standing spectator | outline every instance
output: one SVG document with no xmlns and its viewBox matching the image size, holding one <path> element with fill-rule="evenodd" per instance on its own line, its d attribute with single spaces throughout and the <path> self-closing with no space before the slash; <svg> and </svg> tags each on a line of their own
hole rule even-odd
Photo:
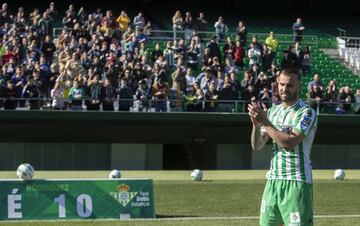
<svg viewBox="0 0 360 226">
<path fill-rule="evenodd" d="M 226 42 L 224 46 L 224 56 L 225 60 L 227 58 L 233 60 L 234 56 L 235 49 L 235 45 L 233 41 L 232 41 L 230 36 L 229 35 L 226 39 Z"/>
<path fill-rule="evenodd" d="M 296 22 L 294 23 L 292 27 L 293 33 L 293 39 L 294 43 L 301 43 L 303 36 L 303 32 L 305 29 L 305 27 L 303 26 L 301 18 L 297 18 Z"/>
<path fill-rule="evenodd" d="M 34 84 L 34 79 L 31 75 L 28 79 L 28 82 L 26 86 L 24 87 L 23 92 L 23 97 L 26 98 L 31 99 L 29 100 L 30 110 L 39 110 L 40 108 L 40 102 L 38 98 L 40 97 L 38 88 L 36 84 Z"/>
<path fill-rule="evenodd" d="M 359 87 L 356 91 L 355 100 L 356 104 L 354 106 L 354 110 L 355 114 L 360 114 L 360 90 Z"/>
<path fill-rule="evenodd" d="M 40 27 L 40 35 L 44 37 L 51 34 L 53 27 L 52 22 L 50 17 L 49 17 L 47 12 L 44 12 L 42 18 L 39 20 L 38 25 L 39 29 Z"/>
<path fill-rule="evenodd" d="M 308 83 L 307 88 L 308 91 L 311 91 L 311 87 L 314 85 L 318 85 L 320 90 L 323 90 L 324 88 L 324 86 L 320 78 L 319 74 L 315 74 L 314 73 L 313 80 Z"/>
<path fill-rule="evenodd" d="M 27 80 L 25 76 L 24 75 L 24 71 L 22 67 L 17 65 L 15 74 L 14 74 L 11 79 L 13 82 L 14 87 L 15 85 L 15 90 L 16 90 L 18 94 L 17 96 L 20 97 L 22 96 L 23 89 L 26 84 L 27 84 Z M 25 102 L 24 100 L 20 100 L 20 107 L 24 107 L 25 106 Z"/>
<path fill-rule="evenodd" d="M 6 87 L 4 92 L 2 95 L 3 98 L 5 98 L 4 107 L 5 110 L 15 110 L 18 104 L 18 102 L 17 98 L 19 98 L 20 97 L 18 92 L 17 91 L 14 86 L 14 82 L 12 80 L 8 80 L 7 83 L 7 87 Z"/>
<path fill-rule="evenodd" d="M 231 101 L 234 101 L 236 99 L 234 95 L 234 89 L 233 85 L 229 76 L 226 76 L 225 75 L 223 84 L 219 91 L 219 96 L 218 98 L 220 101 L 219 107 L 221 112 L 231 112 L 234 107 L 234 103 Z M 225 101 L 226 102 L 221 102 L 221 101 Z"/>
<path fill-rule="evenodd" d="M 135 30 L 140 29 L 138 30 L 143 30 L 143 29 L 145 25 L 145 19 L 142 12 L 140 11 L 136 17 L 134 17 L 133 23 L 135 27 Z"/>
<path fill-rule="evenodd" d="M 238 40 L 237 42 L 236 40 L 236 44 L 234 52 L 234 59 L 235 65 L 241 69 L 243 69 L 244 60 L 245 56 L 245 50 L 242 45 L 241 43 L 242 42 Z"/>
<path fill-rule="evenodd" d="M 185 43 L 188 44 L 193 34 L 194 30 L 194 24 L 192 16 L 190 12 L 186 12 L 185 17 L 185 19 L 183 25 L 185 30 L 185 34 L 184 39 L 185 37 Z"/>
<path fill-rule="evenodd" d="M 243 21 L 239 21 L 238 27 L 236 28 L 237 40 L 239 40 L 241 44 L 242 47 L 245 47 L 246 45 L 247 39 L 247 35 L 248 33 L 247 28 L 244 22 Z"/>
<path fill-rule="evenodd" d="M 316 83 L 311 88 L 310 92 L 309 90 L 307 96 L 307 100 L 309 101 L 309 105 L 315 110 L 316 110 L 321 107 L 320 104 L 321 101 L 323 101 L 323 92 Z"/>
<path fill-rule="evenodd" d="M 338 105 L 336 109 L 336 114 L 346 114 L 350 112 L 352 103 L 355 102 L 355 97 L 351 89 L 348 85 L 345 86 L 340 88 L 338 97 L 337 102 L 338 100 Z"/>
<path fill-rule="evenodd" d="M 213 36 L 209 43 L 208 42 L 207 48 L 209 48 L 210 52 L 210 56 L 211 58 L 218 57 L 221 62 L 221 53 L 219 45 L 216 40 L 218 38 L 215 36 Z M 206 55 L 206 52 L 205 53 Z"/>
<path fill-rule="evenodd" d="M 146 80 L 143 79 L 138 82 L 138 87 L 135 94 L 135 97 L 137 101 L 135 101 L 135 106 L 136 111 L 148 111 L 149 107 L 149 101 L 151 98 L 149 91 L 150 92 L 149 88 L 148 88 Z"/>
<path fill-rule="evenodd" d="M 186 53 L 187 59 L 187 66 L 193 68 L 191 69 L 195 70 L 197 69 L 198 61 L 198 55 L 200 54 L 200 50 L 197 46 L 196 43 L 197 42 L 193 39 L 192 38 L 189 48 Z"/>
<path fill-rule="evenodd" d="M 260 105 L 264 104 L 269 108 L 270 108 L 272 104 L 271 105 L 272 99 L 272 91 L 268 89 L 270 88 L 265 87 L 259 92 L 258 97 L 259 101 L 260 101 L 262 102 L 258 104 Z"/>
<path fill-rule="evenodd" d="M 283 51 L 283 55 L 281 61 L 281 69 L 283 69 L 292 68 L 294 65 L 295 60 L 295 56 L 293 55 L 292 46 L 288 46 L 288 48 L 284 50 Z"/>
<path fill-rule="evenodd" d="M 243 95 L 242 96 L 244 101 L 245 99 L 244 112 L 248 112 L 248 110 L 247 108 L 250 103 L 251 105 L 251 102 L 255 102 L 257 100 L 257 96 L 253 85 L 251 84 L 249 84 L 247 88 L 243 91 Z"/>
<path fill-rule="evenodd" d="M 301 64 L 302 66 L 302 70 L 303 74 L 311 74 L 311 69 L 312 61 L 310 51 L 308 46 L 306 47 L 305 47 L 303 51 Z"/>
<path fill-rule="evenodd" d="M 262 67 L 264 71 L 268 71 L 270 69 L 271 65 L 271 64 L 274 60 L 275 56 L 275 53 L 271 51 L 267 44 L 264 44 L 263 47 L 263 53 L 261 57 L 262 59 Z"/>
<path fill-rule="evenodd" d="M 253 68 L 252 67 L 255 63 L 259 64 L 261 55 L 261 51 L 256 47 L 254 43 L 251 43 L 250 45 L 250 49 L 248 50 L 249 64 L 249 69 Z"/>
<path fill-rule="evenodd" d="M 277 39 L 276 39 L 273 31 L 272 30 L 267 38 L 266 37 L 265 43 L 268 46 L 269 50 L 275 54 L 276 54 L 278 46 L 279 45 Z"/>
<path fill-rule="evenodd" d="M 83 88 L 79 86 L 79 82 L 78 80 L 74 80 L 73 82 L 73 86 L 71 88 L 69 92 L 69 98 L 71 102 L 71 110 L 82 110 L 82 102 L 85 96 L 85 94 Z"/>
<path fill-rule="evenodd" d="M 299 42 L 295 43 L 293 50 L 292 48 L 294 59 L 294 63 L 293 67 L 299 69 L 299 71 L 302 67 L 303 53 L 303 52 L 300 47 L 299 43 L 297 43 Z"/>
<path fill-rule="evenodd" d="M 128 81 L 125 79 L 121 79 L 120 81 L 120 85 L 117 90 L 118 100 L 119 106 L 118 110 L 121 111 L 129 111 L 131 106 L 133 105 L 133 97 L 132 92 L 128 85 Z"/>
<path fill-rule="evenodd" d="M 230 82 L 233 89 L 233 91 L 234 95 L 233 93 L 234 100 L 238 100 L 239 99 L 239 95 L 241 90 L 241 84 L 237 77 L 237 73 L 236 75 L 233 71 L 231 74 L 230 72 L 230 79 L 229 83 Z"/>
<path fill-rule="evenodd" d="M 180 11 L 178 9 L 172 19 L 173 27 L 173 37 L 175 41 L 177 38 L 177 31 L 179 31 L 183 30 L 183 24 L 184 22 Z"/>
<path fill-rule="evenodd" d="M 330 80 L 329 83 L 326 88 L 325 101 L 327 101 L 326 107 L 329 112 L 334 112 L 335 108 L 335 104 L 337 101 L 339 91 L 338 88 L 337 84 L 335 80 Z"/>
<path fill-rule="evenodd" d="M 52 103 L 52 109 L 59 110 L 65 110 L 67 106 L 64 105 L 64 100 L 65 82 L 65 76 L 64 78 L 65 73 L 63 71 L 56 80 L 55 84 L 53 88 L 50 93 L 51 93 Z"/>
<path fill-rule="evenodd" d="M 199 37 L 202 39 L 206 36 L 200 32 L 206 32 L 207 30 L 207 23 L 208 23 L 205 17 L 205 15 L 202 11 L 201 13 L 200 11 L 199 16 L 197 19 L 197 22 L 199 34 Z"/>
<path fill-rule="evenodd" d="M 149 20 L 144 27 L 144 30 L 143 31 L 146 36 L 150 36 L 153 29 L 152 24 L 153 23 Z"/>
<path fill-rule="evenodd" d="M 155 111 L 158 112 L 163 111 L 161 112 L 166 112 L 167 108 L 167 98 L 169 94 L 169 86 L 168 84 L 164 79 L 160 77 L 157 82 L 155 82 L 152 88 L 154 98 L 155 102 Z"/>
<path fill-rule="evenodd" d="M 125 31 L 127 31 L 128 28 L 131 21 L 131 20 L 127 14 L 124 10 L 122 10 L 120 15 L 117 19 L 116 22 L 118 23 L 119 29 L 122 35 Z"/>
<path fill-rule="evenodd" d="M 102 87 L 101 93 L 101 97 L 102 107 L 104 111 L 114 111 L 114 101 L 116 97 L 116 92 L 112 84 L 111 84 L 109 79 L 105 79 L 103 89 Z"/>
<path fill-rule="evenodd" d="M 174 51 L 173 49 L 170 41 L 167 41 L 166 46 L 166 47 L 163 52 L 163 54 L 166 60 L 168 67 L 169 65 L 170 70 L 172 70 L 175 64 Z"/>
<path fill-rule="evenodd" d="M 249 46 L 249 50 L 251 48 L 251 44 L 253 44 L 255 48 L 259 49 L 262 55 L 263 49 L 263 48 L 262 44 L 258 41 L 257 36 L 253 36 L 252 39 L 252 40 Z"/>
<path fill-rule="evenodd" d="M 85 101 L 87 108 L 87 110 L 92 110 L 96 111 L 100 110 L 100 99 L 101 89 L 102 87 L 100 82 L 99 81 L 99 75 L 96 74 L 92 79 L 88 81 L 87 87 L 86 92 L 87 90 L 87 95 L 89 99 Z"/>
<path fill-rule="evenodd" d="M 228 28 L 226 24 L 223 21 L 223 17 L 221 16 L 219 16 L 218 21 L 214 23 L 215 32 L 217 39 L 218 44 L 224 37 L 227 32 L 228 32 Z"/>
<path fill-rule="evenodd" d="M 51 37 L 52 36 L 48 35 L 44 38 L 46 39 L 41 43 L 41 48 L 40 48 L 47 62 L 50 64 L 52 63 L 52 60 L 53 56 L 57 49 L 56 48 L 55 44 L 52 42 Z"/>
<path fill-rule="evenodd" d="M 216 83 L 214 81 L 210 84 L 208 92 L 205 93 L 205 101 L 206 99 L 204 110 L 206 112 L 216 112 L 218 105 L 219 93 L 218 95 L 217 87 Z"/>
</svg>

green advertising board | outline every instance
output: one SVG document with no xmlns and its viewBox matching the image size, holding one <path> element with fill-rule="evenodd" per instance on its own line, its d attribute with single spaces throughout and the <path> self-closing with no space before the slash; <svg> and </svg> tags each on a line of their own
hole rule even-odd
<svg viewBox="0 0 360 226">
<path fill-rule="evenodd" d="M 0 180 L 0 220 L 43 220 L 52 219 L 103 219 L 107 218 L 118 219 L 147 218 L 155 218 L 153 190 L 153 183 L 151 179 L 117 179 L 111 180 L 93 179 L 63 180 L 32 180 L 28 181 L 12 180 Z"/>
</svg>

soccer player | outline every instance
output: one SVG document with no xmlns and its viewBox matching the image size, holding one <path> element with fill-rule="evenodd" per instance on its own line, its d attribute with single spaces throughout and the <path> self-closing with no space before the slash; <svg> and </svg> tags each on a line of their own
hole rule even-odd
<svg viewBox="0 0 360 226">
<path fill-rule="evenodd" d="M 287 226 L 308 226 L 313 225 L 312 169 L 310 157 L 311 148 L 316 131 L 317 123 L 317 119 L 316 112 L 307 104 L 299 100 L 300 82 L 300 75 L 297 69 L 289 68 L 282 71 L 277 78 L 278 88 L 279 93 L 282 103 L 274 106 L 267 110 L 265 106 L 261 108 L 254 103 L 248 105 L 248 110 L 253 126 L 251 137 L 251 142 L 253 150 L 259 150 L 265 145 L 269 138 L 273 139 L 272 157 L 269 177 L 265 187 L 261 203 L 260 214 L 260 225 L 265 226 L 285 224 Z"/>
</svg>

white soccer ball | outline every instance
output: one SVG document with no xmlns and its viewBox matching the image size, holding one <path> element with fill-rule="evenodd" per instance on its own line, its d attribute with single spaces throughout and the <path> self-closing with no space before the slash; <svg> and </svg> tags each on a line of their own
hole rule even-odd
<svg viewBox="0 0 360 226">
<path fill-rule="evenodd" d="M 193 181 L 201 181 L 203 177 L 203 173 L 202 171 L 198 169 L 194 169 L 191 173 L 191 177 Z"/>
<path fill-rule="evenodd" d="M 338 170 L 335 170 L 334 174 L 334 178 L 337 180 L 344 180 L 345 176 L 345 171 L 341 169 L 336 169 Z"/>
<path fill-rule="evenodd" d="M 112 170 L 109 174 L 109 179 L 114 179 L 121 178 L 121 174 L 119 170 L 113 169 L 115 170 Z"/>
<path fill-rule="evenodd" d="M 31 180 L 33 178 L 34 174 L 34 168 L 28 163 L 24 163 L 20 165 L 19 165 L 17 169 L 16 174 L 19 179 L 26 180 Z"/>
</svg>

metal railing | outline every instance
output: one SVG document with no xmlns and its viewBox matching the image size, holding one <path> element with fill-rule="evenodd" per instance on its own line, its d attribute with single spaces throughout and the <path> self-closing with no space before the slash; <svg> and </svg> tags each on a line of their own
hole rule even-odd
<svg viewBox="0 0 360 226">
<path fill-rule="evenodd" d="M 360 47 L 360 37 L 355 37 L 345 36 L 341 36 L 343 37 L 338 37 L 338 39 L 343 41 L 342 46 L 348 48 L 355 48 L 359 49 Z"/>
<path fill-rule="evenodd" d="M 159 40 L 163 41 L 170 40 L 174 40 L 174 30 L 151 30 L 151 34 L 147 37 L 151 40 Z M 317 47 L 319 46 L 319 38 L 314 35 L 303 35 L 302 44 Z M 288 45 L 293 44 L 293 34 L 275 34 L 279 44 L 283 44 Z M 201 35 L 204 41 L 210 41 L 211 37 L 216 34 L 215 32 L 203 31 L 196 31 L 197 34 Z M 268 37 L 270 33 L 248 33 L 248 38 L 255 36 L 261 41 L 265 41 L 266 37 Z M 53 36 L 56 40 L 61 33 L 63 29 L 72 30 L 67 28 L 57 27 L 53 29 Z M 177 38 L 184 38 L 185 34 L 185 30 L 176 30 Z M 226 36 L 234 36 L 236 32 L 229 32 L 224 35 Z M 220 43 L 224 43 L 226 39 L 224 38 Z"/>
<path fill-rule="evenodd" d="M 0 98 L 0 110 L 19 110 L 64 111 L 80 110 L 81 111 L 117 111 L 140 112 L 213 112 L 238 113 L 247 112 L 247 104 L 251 103 L 251 101 L 245 100 L 198 100 L 186 101 L 183 99 L 167 99 L 159 100 L 151 99 L 147 100 L 127 99 L 118 99 L 114 98 L 110 99 L 104 99 L 93 101 L 93 99 L 85 98 L 76 100 L 64 98 Z M 339 106 L 346 105 L 349 109 L 343 112 L 349 114 L 360 110 L 360 103 L 319 101 L 313 100 L 311 101 L 305 101 L 308 103 L 316 110 L 318 114 L 326 113 L 330 114 L 339 113 Z M 266 101 L 253 101 L 259 105 L 260 107 L 262 102 L 269 107 L 280 102 Z"/>
</svg>

